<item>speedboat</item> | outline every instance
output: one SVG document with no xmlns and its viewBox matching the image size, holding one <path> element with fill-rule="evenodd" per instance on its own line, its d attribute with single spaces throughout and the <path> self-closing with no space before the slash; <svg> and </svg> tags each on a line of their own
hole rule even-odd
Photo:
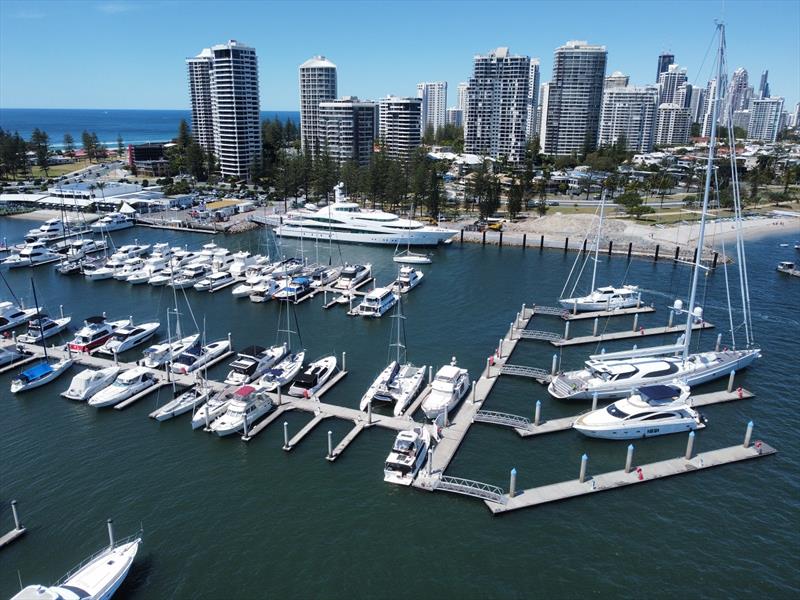
<svg viewBox="0 0 800 600">
<path fill-rule="evenodd" d="M 249 296 L 250 301 L 256 303 L 263 303 L 268 301 L 274 297 L 274 295 L 284 287 L 286 282 L 281 282 L 277 281 L 270 276 L 269 276 L 262 282 L 252 287 Z"/>
<path fill-rule="evenodd" d="M 101 390 L 92 396 L 88 401 L 88 405 L 99 408 L 113 406 L 155 385 L 158 381 L 155 374 L 151 369 L 144 367 L 135 367 L 119 374 L 111 385 Z"/>
<path fill-rule="evenodd" d="M 311 287 L 317 288 L 332 284 L 338 280 L 341 274 L 341 269 L 337 267 L 327 267 L 313 274 L 312 277 Z"/>
<path fill-rule="evenodd" d="M 181 392 L 173 399 L 149 415 L 152 418 L 158 421 L 164 421 L 193 410 L 208 400 L 211 393 L 210 388 L 200 385 L 196 385 L 188 390 Z"/>
<path fill-rule="evenodd" d="M 604 407 L 579 416 L 573 424 L 573 428 L 584 435 L 595 438 L 624 440 L 651 437 L 700 429 L 705 427 L 705 419 L 689 404 L 690 388 L 682 383 L 668 385 L 655 385 L 641 387 L 629 396 Z"/>
<path fill-rule="evenodd" d="M 429 431 L 423 425 L 412 429 L 399 432 L 395 440 L 391 451 L 387 457 L 384 467 L 384 481 L 400 485 L 410 486 L 418 472 L 426 462 L 428 449 L 431 441 Z"/>
<path fill-rule="evenodd" d="M 39 313 L 41 309 L 34 308 L 25 309 L 10 301 L 4 301 L 0 303 L 0 332 L 15 328 L 29 321 Z"/>
<path fill-rule="evenodd" d="M 194 334 L 183 338 L 152 345 L 143 351 L 144 357 L 142 364 L 147 367 L 152 368 L 158 368 L 162 366 L 166 363 L 175 360 L 196 343 L 199 338 L 199 334 Z"/>
<path fill-rule="evenodd" d="M 4 348 L 0 348 L 0 367 L 8 365 L 19 359 L 23 356 L 22 352 L 14 346 L 8 346 Z"/>
<path fill-rule="evenodd" d="M 185 374 L 193 372 L 203 368 L 207 364 L 221 356 L 230 349 L 230 343 L 227 339 L 213 342 L 206 345 L 201 345 L 197 343 L 173 361 L 170 368 L 173 373 L 181 374 Z"/>
<path fill-rule="evenodd" d="M 160 322 L 149 322 L 136 325 L 130 324 L 126 326 L 118 328 L 106 342 L 98 350 L 99 353 L 111 355 L 120 354 L 146 341 L 154 335 L 160 326 Z"/>
<path fill-rule="evenodd" d="M 174 278 L 168 285 L 176 289 L 182 289 L 194 286 L 197 283 L 205 278 L 210 271 L 210 266 L 204 263 L 195 264 L 193 263 L 181 270 L 177 277 Z"/>
<path fill-rule="evenodd" d="M 84 401 L 88 400 L 95 394 L 112 384 L 117 377 L 121 369 L 116 366 L 112 366 L 101 369 L 86 369 L 77 374 L 72 380 L 68 389 L 60 395 L 71 400 Z"/>
<path fill-rule="evenodd" d="M 243 386 L 234 392 L 234 397 L 229 403 L 224 413 L 213 421 L 209 426 L 210 431 L 222 437 L 244 430 L 245 426 L 249 429 L 255 422 L 270 411 L 274 406 L 268 394 L 252 386 Z"/>
<path fill-rule="evenodd" d="M 2 262 L 10 268 L 31 267 L 63 260 L 62 255 L 47 247 L 44 242 L 39 241 L 26 244 L 18 253 L 11 255 Z"/>
<path fill-rule="evenodd" d="M 253 382 L 274 365 L 283 359 L 288 352 L 286 344 L 284 344 L 279 346 L 273 346 L 268 349 L 260 346 L 251 346 L 237 353 L 236 359 L 229 365 L 231 369 L 224 380 L 226 384 L 238 386 Z"/>
<path fill-rule="evenodd" d="M 776 271 L 791 275 L 800 276 L 800 269 L 797 269 L 795 263 L 787 261 L 783 261 L 776 267 Z"/>
<path fill-rule="evenodd" d="M 119 329 L 130 325 L 130 320 L 107 321 L 105 316 L 94 316 L 85 319 L 83 327 L 78 330 L 73 340 L 68 345 L 70 350 L 78 352 L 88 352 L 102 345 L 111 338 L 112 334 Z"/>
<path fill-rule="evenodd" d="M 337 360 L 335 356 L 328 356 L 320 359 L 309 364 L 302 373 L 296 376 L 289 390 L 289 394 L 295 396 L 308 398 L 313 396 L 328 380 L 336 370 Z"/>
<path fill-rule="evenodd" d="M 421 390 L 424 380 L 426 370 L 425 366 L 417 367 L 410 363 L 401 365 L 396 361 L 392 361 L 378 376 L 361 399 L 360 410 L 365 411 L 372 401 L 388 402 L 394 405 L 393 411 L 395 416 L 400 416 Z"/>
<path fill-rule="evenodd" d="M 17 338 L 20 342 L 32 344 L 39 344 L 44 340 L 49 338 L 65 330 L 71 321 L 71 317 L 64 317 L 53 319 L 45 316 L 29 321 L 27 332 Z"/>
<path fill-rule="evenodd" d="M 113 212 L 101 218 L 90 226 L 91 230 L 95 232 L 99 232 L 103 233 L 113 231 L 129 228 L 134 226 L 134 221 L 123 214 L 115 212 Z"/>
<path fill-rule="evenodd" d="M 342 269 L 340 277 L 334 287 L 343 290 L 352 290 L 368 280 L 371 276 L 371 264 L 360 265 L 359 263 L 354 265 L 347 265 Z"/>
<path fill-rule="evenodd" d="M 64 373 L 74 364 L 74 360 L 70 358 L 65 358 L 60 360 L 52 362 L 46 360 L 35 365 L 21 372 L 11 383 L 10 392 L 17 393 L 40 387 L 54 380 Z"/>
<path fill-rule="evenodd" d="M 206 291 L 212 293 L 234 282 L 234 279 L 228 271 L 214 271 L 193 285 L 194 289 L 198 291 Z"/>
<path fill-rule="evenodd" d="M 468 370 L 457 367 L 454 356 L 450 364 L 440 368 L 431 384 L 431 392 L 422 403 L 422 408 L 427 418 L 432 420 L 444 412 L 452 410 L 467 393 L 470 385 Z"/>
<path fill-rule="evenodd" d="M 391 288 L 377 288 L 367 293 L 363 300 L 356 308 L 354 312 L 358 315 L 368 317 L 380 317 L 393 307 L 397 301 L 397 297 L 394 293 Z"/>
<path fill-rule="evenodd" d="M 209 428 L 212 422 L 225 413 L 231 401 L 237 398 L 237 393 L 241 388 L 250 389 L 257 389 L 252 386 L 246 385 L 244 386 L 234 386 L 226 388 L 209 399 L 206 403 L 201 405 L 194 413 L 192 419 L 192 430 L 202 427 Z"/>
<path fill-rule="evenodd" d="M 261 388 L 269 392 L 274 391 L 291 382 L 298 374 L 302 368 L 305 355 L 305 350 L 300 352 L 287 354 L 284 358 L 273 367 L 268 370 L 258 381 L 256 385 Z"/>
<path fill-rule="evenodd" d="M 294 277 L 271 296 L 276 300 L 289 301 L 296 303 L 298 302 L 313 292 L 313 289 L 310 285 L 311 281 L 308 277 Z"/>
<path fill-rule="evenodd" d="M 610 286 L 598 288 L 587 296 L 572 298 L 563 298 L 558 301 L 565 309 L 578 312 L 612 310 L 637 306 L 642 301 L 638 286 L 625 285 L 618 288 Z"/>
<path fill-rule="evenodd" d="M 400 293 L 407 293 L 421 282 L 424 276 L 424 273 L 409 266 L 404 266 L 400 268 L 398 277 L 392 285 L 393 288 Z"/>
<path fill-rule="evenodd" d="M 27 586 L 13 596 L 10 600 L 110 600 L 127 576 L 142 541 L 141 532 L 116 542 L 110 532 L 110 544 L 84 561 L 52 586 L 32 585 Z"/>
</svg>

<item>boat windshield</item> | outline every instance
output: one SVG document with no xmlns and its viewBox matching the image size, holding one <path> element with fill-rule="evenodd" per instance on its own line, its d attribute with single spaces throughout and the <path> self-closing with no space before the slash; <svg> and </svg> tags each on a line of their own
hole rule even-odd
<svg viewBox="0 0 800 600">
<path fill-rule="evenodd" d="M 406 475 L 410 473 L 411 469 L 410 465 L 401 464 L 386 461 L 385 466 L 386 471 L 396 472 L 402 475 Z"/>
<path fill-rule="evenodd" d="M 616 418 L 623 419 L 629 416 L 627 413 L 618 408 L 615 404 L 610 404 L 606 409 L 608 413 L 612 416 Z"/>
<path fill-rule="evenodd" d="M 403 439 L 399 439 L 395 441 L 393 449 L 394 451 L 405 454 L 409 454 L 413 447 L 413 443 L 409 440 Z"/>
</svg>

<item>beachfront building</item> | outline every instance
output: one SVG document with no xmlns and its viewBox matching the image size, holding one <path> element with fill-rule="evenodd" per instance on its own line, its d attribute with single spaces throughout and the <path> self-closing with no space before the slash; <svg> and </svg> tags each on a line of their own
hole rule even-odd
<svg viewBox="0 0 800 600">
<path fill-rule="evenodd" d="M 667 103 L 667 104 L 678 103 L 678 98 L 679 90 L 687 81 L 687 70 L 681 68 L 676 64 L 670 64 L 665 71 L 660 74 L 658 82 L 659 97 L 658 101 L 659 105 Z"/>
<path fill-rule="evenodd" d="M 362 166 L 368 165 L 373 150 L 376 120 L 376 103 L 360 100 L 352 95 L 340 99 L 319 103 L 319 140 L 320 152 L 326 152 L 332 159 L 340 164 L 353 161 Z"/>
<path fill-rule="evenodd" d="M 425 129 L 432 128 L 435 133 L 446 124 L 447 90 L 447 81 L 439 81 L 437 82 L 423 82 L 417 84 L 417 98 L 421 100 L 421 131 L 424 135 Z"/>
<path fill-rule="evenodd" d="M 424 103 L 423 99 L 417 98 L 399 97 L 390 95 L 378 101 L 379 113 L 379 136 L 383 145 L 383 151 L 391 158 L 405 162 L 409 160 L 421 143 L 421 126 Z"/>
<path fill-rule="evenodd" d="M 540 62 L 539 58 L 532 58 L 530 62 L 526 120 L 526 139 L 530 140 L 538 134 L 538 115 L 540 79 Z"/>
<path fill-rule="evenodd" d="M 599 139 L 599 145 L 613 145 L 624 136 L 627 151 L 639 153 L 649 152 L 652 148 L 655 126 L 658 91 L 656 87 L 613 87 L 604 91 L 600 122 Z"/>
<path fill-rule="evenodd" d="M 691 119 L 689 109 L 674 103 L 667 103 L 659 105 L 657 113 L 657 123 L 654 143 L 659 146 L 665 146 L 682 145 L 688 143 L 691 125 Z"/>
<path fill-rule="evenodd" d="M 528 90 L 530 78 L 530 57 L 511 54 L 507 47 L 500 47 L 485 55 L 474 56 L 473 75 L 469 81 L 466 106 L 464 147 L 465 153 L 486 156 L 496 159 L 504 157 L 511 162 L 520 162 L 525 154 L 528 105 Z"/>
<path fill-rule="evenodd" d="M 548 87 L 547 110 L 542 112 L 541 145 L 545 154 L 554 155 L 567 155 L 596 147 L 597 143 L 607 56 L 606 46 L 589 45 L 586 41 L 570 41 L 555 50 L 554 56 L 553 75 Z"/>
<path fill-rule="evenodd" d="M 192 113 L 192 131 L 194 138 L 206 152 L 214 152 L 214 144 L 212 106 L 210 77 L 213 61 L 213 57 L 210 48 L 206 48 L 198 55 L 186 60 L 188 74 Z"/>
<path fill-rule="evenodd" d="M 319 145 L 319 103 L 330 101 L 337 99 L 337 66 L 325 57 L 318 55 L 304 62 L 299 68 L 300 108 L 301 149 L 314 155 Z"/>
<path fill-rule="evenodd" d="M 747 132 L 747 138 L 751 140 L 757 140 L 769 142 L 775 142 L 781 129 L 784 100 L 782 97 L 766 97 L 762 98 L 754 99 L 751 104 L 750 115 Z"/>
</svg>

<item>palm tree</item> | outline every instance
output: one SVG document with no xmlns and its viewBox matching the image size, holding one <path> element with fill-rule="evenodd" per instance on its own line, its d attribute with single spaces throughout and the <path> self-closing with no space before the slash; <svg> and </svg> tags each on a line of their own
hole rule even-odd
<svg viewBox="0 0 800 600">
<path fill-rule="evenodd" d="M 107 183 L 102 181 L 98 181 L 95 187 L 100 190 L 103 201 L 104 203 L 105 199 L 104 194 L 104 189 L 107 185 Z"/>
</svg>

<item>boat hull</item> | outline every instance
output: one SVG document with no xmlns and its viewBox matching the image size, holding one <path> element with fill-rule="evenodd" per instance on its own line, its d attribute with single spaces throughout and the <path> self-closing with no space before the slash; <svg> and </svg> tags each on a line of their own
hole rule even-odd
<svg viewBox="0 0 800 600">
<path fill-rule="evenodd" d="M 436 246 L 456 235 L 456 231 L 443 229 L 425 232 L 417 232 L 410 238 L 404 233 L 382 233 L 376 232 L 354 233 L 321 230 L 300 226 L 281 225 L 276 228 L 276 235 L 288 238 L 300 238 L 324 241 L 330 240 L 337 242 L 361 244 L 398 246 L 398 244 L 414 246 Z"/>
</svg>

